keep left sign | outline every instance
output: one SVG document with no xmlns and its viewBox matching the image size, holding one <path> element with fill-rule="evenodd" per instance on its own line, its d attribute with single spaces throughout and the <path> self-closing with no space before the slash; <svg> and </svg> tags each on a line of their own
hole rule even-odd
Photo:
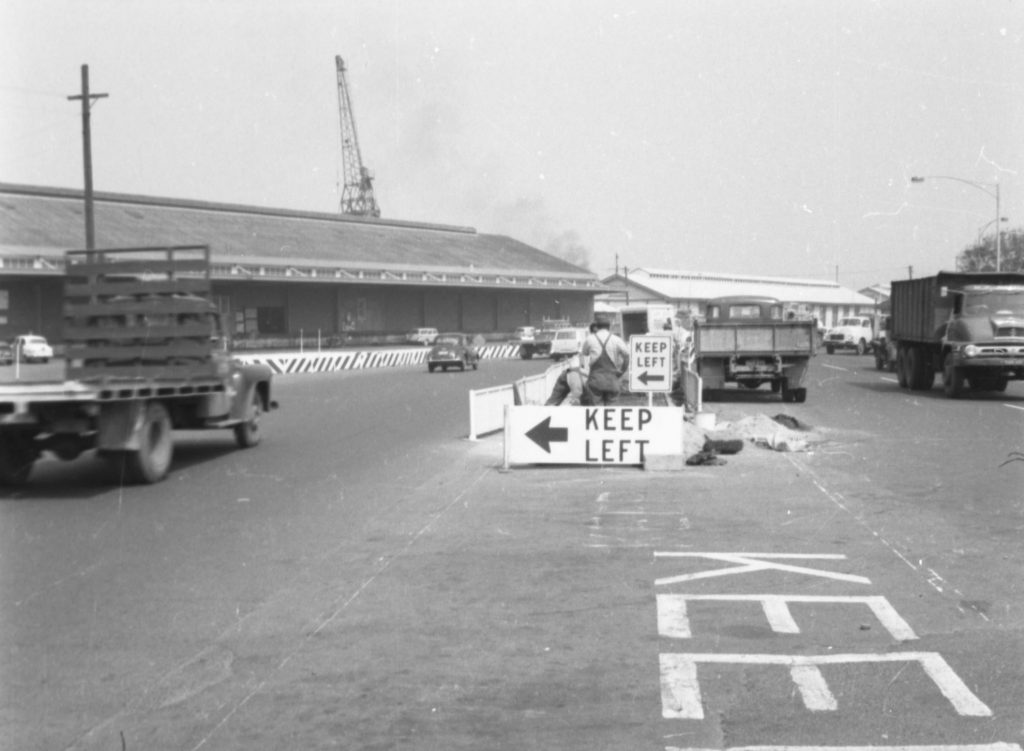
<svg viewBox="0 0 1024 751">
<path fill-rule="evenodd" d="M 505 425 L 505 464 L 604 464 L 643 465 L 648 455 L 670 455 L 683 453 L 684 409 L 675 407 L 614 406 L 606 407 L 558 406 L 511 406 L 506 408 Z"/>
</svg>

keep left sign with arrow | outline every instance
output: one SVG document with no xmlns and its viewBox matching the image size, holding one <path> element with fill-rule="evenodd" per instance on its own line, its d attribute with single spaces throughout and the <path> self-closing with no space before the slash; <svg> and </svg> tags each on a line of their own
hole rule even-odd
<svg viewBox="0 0 1024 751">
<path fill-rule="evenodd" d="M 684 408 L 628 406 L 614 407 L 552 406 L 509 406 L 505 414 L 505 464 L 606 464 L 643 465 L 648 456 L 681 454 L 683 450 Z"/>
<path fill-rule="evenodd" d="M 632 335 L 629 339 L 630 357 L 629 384 L 631 392 L 666 392 L 671 390 L 673 381 L 673 348 L 671 334 L 646 334 L 644 335 Z"/>
</svg>

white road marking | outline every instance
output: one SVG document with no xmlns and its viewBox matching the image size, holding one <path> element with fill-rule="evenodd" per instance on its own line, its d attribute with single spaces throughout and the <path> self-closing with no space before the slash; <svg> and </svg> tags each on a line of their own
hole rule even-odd
<svg viewBox="0 0 1024 751">
<path fill-rule="evenodd" d="M 661 653 L 660 660 L 662 716 L 667 719 L 704 719 L 704 714 L 696 668 L 698 663 L 758 665 L 775 665 L 787 667 L 807 709 L 811 711 L 831 711 L 837 709 L 837 703 L 820 672 L 820 665 L 855 664 L 893 662 L 918 662 L 958 713 L 963 716 L 986 717 L 993 715 L 990 708 L 974 695 L 938 652 L 900 652 L 896 653 L 813 655 L 682 653 Z"/>
<path fill-rule="evenodd" d="M 882 745 L 860 746 L 837 746 L 815 745 L 800 746 L 796 745 L 731 746 L 724 749 L 667 746 L 664 751 L 1024 751 L 1019 744 L 997 742 L 985 744 L 914 745 Z"/>
<path fill-rule="evenodd" d="M 881 376 L 880 380 L 891 383 L 897 383 L 898 385 L 898 379 L 894 377 L 888 376 Z"/>
<path fill-rule="evenodd" d="M 829 369 L 841 371 L 848 372 L 850 370 L 844 367 L 827 364 L 824 364 L 823 367 Z"/>
<path fill-rule="evenodd" d="M 1013 409 L 1021 410 L 1024 411 L 1024 407 L 1017 405 L 1005 403 L 1004 402 L 1003 406 Z"/>
<path fill-rule="evenodd" d="M 775 633 L 798 634 L 800 629 L 788 607 L 789 603 L 842 604 L 862 604 L 870 608 L 878 620 L 895 639 L 901 641 L 918 639 L 915 633 L 884 596 L 832 596 L 755 594 L 733 595 L 711 595 L 657 594 L 656 598 L 659 635 L 671 638 L 691 638 L 691 632 L 687 609 L 687 601 L 754 602 L 759 602 L 772 629 Z"/>
<path fill-rule="evenodd" d="M 658 586 L 723 576 L 742 574 L 771 569 L 793 573 L 798 573 L 854 583 L 871 584 L 870 579 L 861 576 L 771 562 L 756 559 L 788 559 L 843 560 L 847 556 L 840 554 L 797 554 L 751 553 L 675 552 L 654 552 L 655 558 L 703 558 L 739 564 L 733 567 L 714 569 L 688 574 L 684 574 L 656 579 L 654 583 Z"/>
</svg>

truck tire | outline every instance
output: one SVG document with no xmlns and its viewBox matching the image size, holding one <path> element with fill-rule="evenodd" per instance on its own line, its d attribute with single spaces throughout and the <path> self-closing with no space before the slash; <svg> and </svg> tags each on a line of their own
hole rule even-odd
<svg viewBox="0 0 1024 751">
<path fill-rule="evenodd" d="M 931 389 L 934 383 L 934 372 L 931 367 L 926 349 L 916 345 L 908 348 L 908 379 L 911 390 L 924 391 Z"/>
<path fill-rule="evenodd" d="M 964 392 L 964 382 L 965 380 L 963 368 L 953 365 L 954 358 L 952 352 L 948 352 L 945 356 L 943 364 L 943 384 L 945 395 L 950 398 L 955 399 L 960 398 Z"/>
<path fill-rule="evenodd" d="M 906 349 L 903 345 L 899 345 L 897 349 L 896 366 L 896 372 L 898 384 L 901 388 L 908 388 L 909 384 L 907 376 L 907 364 Z"/>
<path fill-rule="evenodd" d="M 258 445 L 261 439 L 260 420 L 263 410 L 263 404 L 258 390 L 254 388 L 247 412 L 245 421 L 234 426 L 234 433 L 237 445 L 241 448 L 248 448 Z"/>
<path fill-rule="evenodd" d="M 0 435 L 0 486 L 16 487 L 25 485 L 28 481 L 36 457 L 36 453 L 31 443 L 19 436 L 11 435 Z"/>
<path fill-rule="evenodd" d="M 793 401 L 797 403 L 802 403 L 806 402 L 807 391 L 805 387 L 801 387 L 790 391 L 793 395 Z"/>
<path fill-rule="evenodd" d="M 864 339 L 861 339 L 857 342 L 856 349 L 857 354 L 862 356 L 867 353 L 867 344 Z"/>
<path fill-rule="evenodd" d="M 526 348 L 520 347 L 520 355 L 521 359 L 528 360 L 532 359 L 532 351 Z"/>
<path fill-rule="evenodd" d="M 151 484 L 162 480 L 168 472 L 173 455 L 173 441 L 171 420 L 164 405 L 158 401 L 148 402 L 144 409 L 143 425 L 139 437 L 139 450 L 126 452 L 124 457 L 129 481 L 142 484 Z"/>
<path fill-rule="evenodd" d="M 826 344 L 826 353 L 830 355 L 834 353 L 835 349 L 833 345 L 831 344 Z"/>
</svg>

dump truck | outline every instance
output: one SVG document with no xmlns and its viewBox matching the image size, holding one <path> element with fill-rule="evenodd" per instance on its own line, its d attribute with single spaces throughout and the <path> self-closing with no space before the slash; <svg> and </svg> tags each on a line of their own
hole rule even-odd
<svg viewBox="0 0 1024 751">
<path fill-rule="evenodd" d="M 936 276 L 893 281 L 891 288 L 891 340 L 896 352 L 896 373 L 900 387 L 918 391 L 932 389 L 936 373 L 942 373 L 944 392 L 949 398 L 958 398 L 969 392 L 1004 391 L 1010 380 L 1024 380 L 1024 274 L 1008 272 L 939 272 Z"/>
<path fill-rule="evenodd" d="M 114 465 L 118 479 L 151 484 L 165 478 L 173 459 L 173 429 L 231 429 L 239 447 L 253 447 L 261 441 L 261 414 L 278 406 L 271 396 L 271 370 L 264 365 L 244 365 L 230 356 L 221 315 L 212 297 L 209 246 L 184 246 L 68 251 L 65 256 L 64 319 L 64 378 L 60 381 L 0 385 L 0 486 L 26 484 L 35 461 L 46 452 L 62 460 L 73 460 L 86 451 L 95 450 Z"/>
<path fill-rule="evenodd" d="M 704 319 L 695 321 L 693 336 L 694 368 L 701 378 L 704 391 L 723 389 L 730 383 L 745 389 L 756 389 L 767 382 L 773 393 L 779 393 L 784 402 L 804 402 L 808 393 L 805 384 L 810 358 L 815 355 L 816 326 L 814 321 L 785 317 L 783 303 L 770 297 L 732 296 L 713 299 L 706 304 Z"/>
</svg>

